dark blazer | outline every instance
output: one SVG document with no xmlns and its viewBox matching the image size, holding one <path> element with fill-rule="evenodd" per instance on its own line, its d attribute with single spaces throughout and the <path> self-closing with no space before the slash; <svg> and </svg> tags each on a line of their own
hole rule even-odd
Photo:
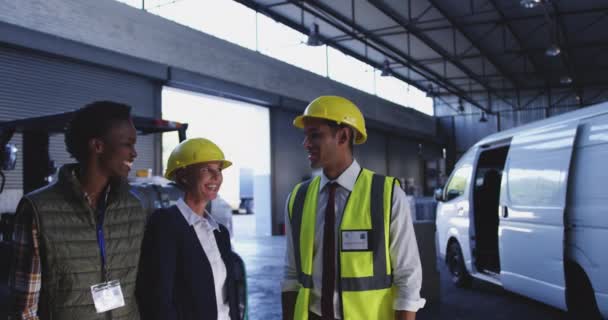
<svg viewBox="0 0 608 320">
<path fill-rule="evenodd" d="M 149 218 L 143 240 L 136 291 L 136 296 L 142 320 L 217 320 L 217 309 L 214 282 L 211 266 L 194 230 L 183 217 L 176 205 L 168 208 L 156 210 Z M 214 231 L 219 250 L 226 266 L 227 276 L 227 288 L 231 320 L 238 320 L 238 304 L 234 276 L 234 266 L 231 257 L 231 247 L 229 233 L 225 227 L 220 225 L 220 231 Z"/>
</svg>

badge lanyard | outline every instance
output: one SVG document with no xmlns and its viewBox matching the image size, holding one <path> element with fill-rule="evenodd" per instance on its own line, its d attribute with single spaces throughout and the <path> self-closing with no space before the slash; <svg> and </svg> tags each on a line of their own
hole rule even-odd
<svg viewBox="0 0 608 320">
<path fill-rule="evenodd" d="M 125 306 L 124 298 L 119 280 L 110 281 L 109 272 L 107 266 L 107 259 L 104 233 L 103 228 L 109 191 L 106 191 L 103 201 L 98 204 L 95 210 L 97 217 L 96 231 L 97 235 L 97 242 L 99 247 L 104 280 L 105 282 L 97 284 L 91 285 L 91 292 L 93 300 L 97 313 L 101 313 Z"/>
<path fill-rule="evenodd" d="M 103 202 L 98 204 L 96 209 L 97 219 L 96 231 L 97 235 L 98 244 L 100 252 L 101 260 L 101 264 L 106 282 L 109 278 L 106 261 L 106 253 L 105 240 L 103 228 L 104 221 L 106 209 L 107 197 L 107 192 Z"/>
</svg>

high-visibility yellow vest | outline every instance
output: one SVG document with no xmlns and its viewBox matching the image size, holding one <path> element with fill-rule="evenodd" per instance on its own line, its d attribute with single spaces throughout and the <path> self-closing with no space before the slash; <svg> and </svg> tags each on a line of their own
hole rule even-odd
<svg viewBox="0 0 608 320">
<path fill-rule="evenodd" d="M 342 320 L 373 320 L 394 319 L 393 303 L 394 291 L 392 284 L 392 272 L 389 251 L 389 229 L 392 201 L 392 194 L 395 178 L 378 175 L 368 169 L 362 169 L 345 206 L 339 230 L 337 234 L 339 252 L 336 266 L 339 270 L 338 288 L 342 303 Z M 313 286 L 312 276 L 313 270 L 313 253 L 317 205 L 320 183 L 320 176 L 295 186 L 289 200 L 289 212 L 298 279 L 300 286 L 297 297 L 294 316 L 295 320 L 307 320 L 308 316 L 311 290 Z M 367 238 L 367 249 L 345 246 L 344 240 L 353 235 Z M 361 245 L 360 240 L 356 246 Z"/>
</svg>

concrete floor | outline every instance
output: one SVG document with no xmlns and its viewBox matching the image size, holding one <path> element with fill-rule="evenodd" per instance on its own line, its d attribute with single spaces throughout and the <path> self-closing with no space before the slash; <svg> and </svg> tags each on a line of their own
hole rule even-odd
<svg viewBox="0 0 608 320">
<path fill-rule="evenodd" d="M 419 312 L 417 319 L 422 320 L 440 320 L 444 319 L 457 320 L 485 320 L 490 319 L 541 320 L 548 319 L 555 320 L 566 319 L 565 313 L 537 302 L 505 291 L 499 287 L 479 281 L 474 281 L 471 289 L 463 289 L 455 288 L 450 282 L 447 271 L 443 263 L 439 263 L 441 278 L 441 302 L 428 305 Z M 234 249 L 242 256 L 247 265 L 249 293 L 249 320 L 270 320 L 281 319 L 280 286 L 283 271 L 284 245 L 285 238 L 281 236 L 255 236 L 255 217 L 251 216 L 234 216 L 234 230 L 235 235 L 233 242 Z M 6 297 L 5 283 L 0 283 L 0 320 L 4 319 L 2 303 Z"/>
<path fill-rule="evenodd" d="M 507 292 L 499 287 L 479 281 L 474 281 L 471 289 L 460 289 L 453 286 L 450 282 L 447 271 L 443 263 L 439 263 L 439 269 L 441 276 L 441 302 L 428 305 L 418 313 L 417 320 L 439 320 L 443 319 L 458 320 L 474 320 L 501 319 L 532 320 L 549 319 L 553 320 L 566 319 L 565 313 L 561 311 L 518 295 Z M 284 254 L 284 236 L 264 237 L 255 236 L 250 223 L 252 216 L 234 216 L 235 236 L 233 242 L 234 248 L 243 258 L 247 265 L 249 292 L 249 320 L 268 320 L 281 319 L 280 290 L 280 284 Z"/>
</svg>

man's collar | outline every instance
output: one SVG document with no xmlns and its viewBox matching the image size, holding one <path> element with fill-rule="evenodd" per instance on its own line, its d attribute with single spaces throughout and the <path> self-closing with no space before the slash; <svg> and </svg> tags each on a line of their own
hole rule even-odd
<svg viewBox="0 0 608 320">
<path fill-rule="evenodd" d="M 84 191 L 78 177 L 79 173 L 81 169 L 81 165 L 77 163 L 70 163 L 62 166 L 59 170 L 57 183 L 64 185 L 77 194 L 84 197 Z M 114 177 L 109 179 L 108 195 L 115 196 L 124 192 L 128 192 L 130 188 L 128 181 L 124 178 Z"/>
<path fill-rule="evenodd" d="M 352 192 L 353 188 L 361 170 L 361 167 L 354 158 L 353 161 L 349 167 L 339 176 L 334 180 L 330 180 L 323 172 L 321 176 L 320 187 L 322 191 L 326 184 L 330 182 L 336 182 L 342 187 Z"/>
</svg>

